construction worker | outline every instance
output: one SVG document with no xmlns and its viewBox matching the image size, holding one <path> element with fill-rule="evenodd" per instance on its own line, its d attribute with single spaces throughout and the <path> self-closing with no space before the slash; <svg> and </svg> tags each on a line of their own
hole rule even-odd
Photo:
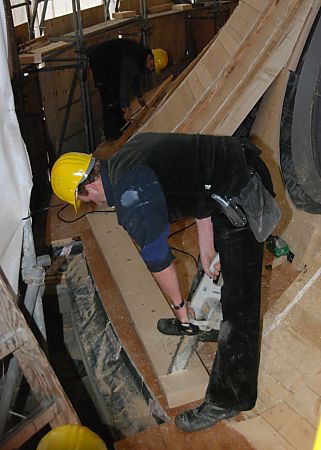
<svg viewBox="0 0 321 450">
<path fill-rule="evenodd" d="M 204 271 L 214 279 L 221 269 L 224 282 L 221 295 L 223 318 L 218 337 L 218 345 L 204 401 L 199 407 L 176 415 L 176 425 L 186 431 L 194 431 L 211 426 L 217 422 L 254 407 L 257 396 L 257 381 L 259 362 L 260 298 L 263 243 L 279 219 L 279 210 L 274 204 L 272 181 L 268 169 L 260 158 L 260 150 L 250 144 L 242 144 L 238 139 L 231 137 L 161 133 L 142 133 L 136 135 L 108 160 L 95 161 L 91 154 L 68 153 L 60 157 L 54 165 L 51 176 L 52 187 L 57 196 L 70 203 L 77 209 L 81 202 L 107 203 L 110 207 L 115 206 L 118 221 L 140 247 L 141 256 L 162 290 L 170 300 L 177 319 L 159 319 L 158 328 L 162 333 L 178 335 L 193 335 L 199 332 L 198 327 L 189 323 L 188 306 L 182 297 L 173 261 L 174 257 L 167 242 L 172 220 L 188 217 L 196 218 L 200 255 Z M 220 254 L 220 263 L 211 271 L 210 267 L 216 251 Z"/>
<path fill-rule="evenodd" d="M 104 134 L 106 139 L 117 139 L 121 134 L 122 129 L 131 116 L 130 102 L 132 94 L 136 96 L 140 105 L 145 107 L 145 101 L 142 95 L 141 88 L 141 78 L 144 73 L 152 72 L 154 70 L 158 73 L 167 66 L 168 62 L 167 52 L 162 49 L 151 49 L 132 40 L 124 39 L 111 39 L 87 50 L 89 62 L 93 75 L 95 85 L 99 91 L 101 98 L 103 118 L 103 124 Z"/>
</svg>

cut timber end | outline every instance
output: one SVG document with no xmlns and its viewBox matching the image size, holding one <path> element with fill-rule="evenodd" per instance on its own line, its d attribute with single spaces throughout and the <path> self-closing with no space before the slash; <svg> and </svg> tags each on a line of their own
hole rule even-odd
<svg viewBox="0 0 321 450">
<path fill-rule="evenodd" d="M 115 12 L 113 14 L 113 18 L 116 19 L 123 19 L 137 16 L 136 11 L 130 10 L 131 11 L 127 11 Z"/>
<path fill-rule="evenodd" d="M 185 4 L 180 4 L 174 5 L 172 6 L 172 10 L 179 11 L 187 10 L 188 9 L 192 9 L 192 4 L 188 3 L 183 3 Z"/>
<path fill-rule="evenodd" d="M 157 332 L 157 322 L 159 318 L 170 317 L 172 312 L 157 284 L 145 265 L 132 241 L 127 234 L 117 223 L 116 214 L 99 215 L 88 216 L 88 221 L 96 241 L 102 252 L 127 307 L 135 327 L 136 331 L 151 362 L 154 372 L 163 391 L 170 407 L 180 406 L 203 398 L 208 380 L 207 372 L 197 355 L 193 355 L 187 369 L 177 374 L 167 375 L 172 358 L 179 341 L 176 336 L 167 336 Z"/>
<path fill-rule="evenodd" d="M 173 3 L 167 3 L 165 4 L 164 4 L 148 7 L 148 13 L 151 14 L 155 14 L 170 10 L 172 9 Z"/>
</svg>

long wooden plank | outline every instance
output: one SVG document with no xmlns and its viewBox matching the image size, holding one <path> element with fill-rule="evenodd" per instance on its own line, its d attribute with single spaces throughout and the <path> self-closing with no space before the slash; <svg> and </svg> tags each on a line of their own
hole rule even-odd
<svg viewBox="0 0 321 450">
<path fill-rule="evenodd" d="M 88 265 L 103 304 L 116 332 L 118 337 L 121 342 L 124 349 L 141 376 L 155 397 L 164 409 L 167 408 L 166 399 L 160 388 L 151 366 L 150 361 L 144 357 L 144 349 L 132 325 L 130 315 L 108 266 L 104 257 L 100 250 L 89 228 L 81 236 Z"/>
<path fill-rule="evenodd" d="M 230 58 L 236 56 L 232 53 L 232 49 L 226 49 L 224 36 L 228 34 L 224 25 L 217 36 L 212 42 L 207 51 L 204 52 L 195 67 L 199 65 L 208 65 L 208 70 L 210 70 L 212 83 L 215 83 L 218 76 L 225 71 L 229 71 Z M 183 96 L 181 92 L 185 83 L 188 83 L 196 77 L 196 72 L 194 68 L 177 88 L 174 95 L 171 96 L 163 107 L 158 109 L 151 119 L 142 127 L 141 131 L 168 131 L 165 124 L 163 128 L 162 119 L 166 120 L 168 110 L 175 110 L 180 101 Z M 252 8 L 254 15 L 249 22 L 249 26 L 244 28 L 244 38 L 240 45 L 250 36 L 254 33 L 256 28 L 268 12 L 275 2 L 270 1 L 265 3 L 264 7 L 261 3 L 262 10 Z M 246 10 L 250 7 L 246 2 L 240 2 L 233 12 L 228 22 L 234 21 L 237 22 L 242 10 Z M 191 110 L 183 110 L 171 124 L 172 129 L 179 124 L 188 114 Z M 217 59 L 215 52 L 217 46 L 224 48 L 223 53 L 227 55 L 224 57 L 226 64 L 221 65 L 222 59 Z M 205 85 L 202 94 L 198 100 L 205 96 L 209 85 Z M 247 12 L 245 11 L 244 15 L 247 16 Z M 194 62 L 191 66 L 194 67 Z"/>
<path fill-rule="evenodd" d="M 125 231 L 118 225 L 115 213 L 106 215 L 100 214 L 88 216 L 88 221 L 94 236 L 107 262 L 113 277 L 119 288 L 130 314 L 138 335 L 150 360 L 157 378 L 166 397 L 170 408 L 198 400 L 203 399 L 208 380 L 207 372 L 197 355 L 193 355 L 187 369 L 175 374 L 167 375 L 172 356 L 178 343 L 177 337 L 163 335 L 156 330 L 157 320 L 163 317 L 171 317 L 172 312 L 164 297 L 140 256 L 137 249 Z"/>
<path fill-rule="evenodd" d="M 284 4 L 289 3 L 282 15 L 280 11 L 282 4 L 281 1 L 275 9 L 270 11 L 264 22 L 258 29 L 255 36 L 250 36 L 237 55 L 238 59 L 232 58 L 229 72 L 220 77 L 220 86 L 211 90 L 202 104 L 202 117 L 199 113 L 200 106 L 195 109 L 184 121 L 178 130 L 184 132 L 192 127 L 192 132 L 198 129 L 203 133 L 210 134 L 214 133 L 231 135 L 246 116 L 278 74 L 289 58 L 298 36 L 301 28 L 301 16 L 293 26 L 292 22 L 301 7 L 301 11 L 310 0 L 306 3 L 299 1 L 288 2 L 284 0 Z M 274 24 L 278 22 L 278 28 Z"/>
<path fill-rule="evenodd" d="M 140 131 L 173 131 L 185 133 L 232 134 L 266 90 L 289 60 L 296 42 L 315 3 L 313 0 L 280 0 L 279 2 L 269 1 L 264 4 L 259 2 L 240 2 L 228 22 L 221 30 L 209 49 L 201 59 L 189 75 L 169 98 Z M 196 89 L 198 97 L 191 109 L 190 104 L 182 106 L 185 84 L 192 86 Z M 247 33 L 237 43 L 237 35 L 242 36 L 236 18 L 242 17 L 241 23 L 248 21 Z M 203 76 L 203 83 L 199 76 Z"/>
</svg>

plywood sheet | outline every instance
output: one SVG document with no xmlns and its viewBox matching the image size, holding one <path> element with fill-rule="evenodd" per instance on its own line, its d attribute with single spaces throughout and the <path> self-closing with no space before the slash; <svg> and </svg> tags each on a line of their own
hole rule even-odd
<svg viewBox="0 0 321 450">
<path fill-rule="evenodd" d="M 107 262 L 116 283 L 126 304 L 136 329 L 137 333 L 152 364 L 154 371 L 165 394 L 170 408 L 194 401 L 203 399 L 208 380 L 208 373 L 195 353 L 186 370 L 182 373 L 174 375 L 167 375 L 172 356 L 178 343 L 177 337 L 163 335 L 157 331 L 156 325 L 159 318 L 172 316 L 172 312 L 164 297 L 151 274 L 147 269 L 136 248 L 126 232 L 118 225 L 115 212 L 88 216 L 88 221 L 93 234 Z"/>
</svg>

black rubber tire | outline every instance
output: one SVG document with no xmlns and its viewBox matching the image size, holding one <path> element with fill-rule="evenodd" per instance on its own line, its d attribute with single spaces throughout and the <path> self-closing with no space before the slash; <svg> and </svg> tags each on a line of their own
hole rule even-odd
<svg viewBox="0 0 321 450">
<path fill-rule="evenodd" d="M 297 208 L 302 209 L 310 213 L 321 214 L 321 102 L 320 98 L 321 84 L 321 61 L 319 44 L 321 37 L 321 10 L 320 10 L 312 28 L 300 58 L 296 71 L 290 74 L 283 106 L 280 128 L 280 157 L 282 173 L 286 187 L 293 202 Z"/>
</svg>

